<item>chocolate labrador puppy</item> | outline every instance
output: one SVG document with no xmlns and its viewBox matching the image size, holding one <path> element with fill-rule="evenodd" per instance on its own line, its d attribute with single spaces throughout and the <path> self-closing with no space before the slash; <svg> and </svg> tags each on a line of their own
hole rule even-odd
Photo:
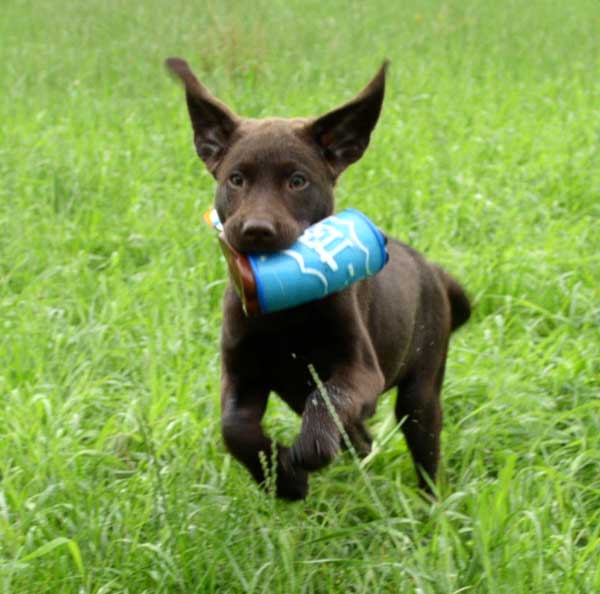
<svg viewBox="0 0 600 594">
<path fill-rule="evenodd" d="M 230 284 L 225 291 L 221 346 L 222 366 L 222 434 L 229 452 L 245 465 L 259 485 L 271 474 L 278 496 L 292 500 L 305 498 L 308 490 L 308 474 L 330 463 L 342 446 L 351 444 L 359 455 L 367 455 L 372 441 L 364 421 L 374 414 L 380 393 L 397 386 L 395 412 L 413 457 L 422 488 L 427 490 L 435 478 L 439 459 L 442 416 L 440 397 L 450 333 L 468 320 L 471 306 L 461 286 L 446 272 L 400 241 L 388 240 L 389 262 L 379 273 L 330 296 L 280 312 L 250 318 L 245 316 L 240 299 Z M 384 95 L 386 63 L 357 97 L 319 118 L 287 118 L 243 119 L 216 98 L 198 81 L 184 60 L 173 58 L 166 60 L 167 67 L 183 82 L 196 150 L 217 182 L 215 205 L 229 243 L 239 252 L 273 252 L 290 247 L 307 227 L 334 213 L 334 186 L 340 174 L 363 155 L 380 112 Z M 275 392 L 302 418 L 300 434 L 291 447 L 273 443 L 260 425 L 271 390 Z"/>
</svg>

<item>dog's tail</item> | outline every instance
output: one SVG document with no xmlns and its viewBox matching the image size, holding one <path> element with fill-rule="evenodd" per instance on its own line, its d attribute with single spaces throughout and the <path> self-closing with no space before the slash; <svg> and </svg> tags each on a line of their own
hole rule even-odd
<svg viewBox="0 0 600 594">
<path fill-rule="evenodd" d="M 467 322 L 471 315 L 471 304 L 465 292 L 459 283 L 449 274 L 439 266 L 435 266 L 437 272 L 446 290 L 451 310 L 451 330 L 453 331 Z"/>
</svg>

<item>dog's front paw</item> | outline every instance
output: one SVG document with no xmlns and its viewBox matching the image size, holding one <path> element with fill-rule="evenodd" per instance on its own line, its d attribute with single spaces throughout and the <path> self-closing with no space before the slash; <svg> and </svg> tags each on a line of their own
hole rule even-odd
<svg viewBox="0 0 600 594">
<path fill-rule="evenodd" d="M 315 471 L 320 469 L 329 464 L 334 458 L 339 451 L 340 443 L 339 432 L 322 432 L 304 431 L 293 446 L 291 450 L 291 459 L 294 467 L 310 471 Z"/>
<path fill-rule="evenodd" d="M 369 432 L 362 422 L 356 422 L 358 423 L 348 425 L 345 427 L 346 435 L 342 436 L 340 442 L 342 449 L 347 450 L 348 449 L 348 439 L 356 454 L 360 458 L 364 458 L 371 453 L 373 440 Z"/>
<path fill-rule="evenodd" d="M 294 466 L 291 459 L 292 453 L 291 448 L 280 446 L 278 452 L 278 461 L 275 467 L 270 470 L 261 485 L 265 489 L 270 490 L 274 488 L 275 494 L 278 498 L 295 501 L 304 499 L 308 493 L 308 473 L 303 469 Z"/>
<path fill-rule="evenodd" d="M 308 473 L 301 468 L 297 468 L 292 471 L 285 472 L 277 476 L 276 483 L 276 493 L 277 497 L 291 501 L 296 501 L 305 499 L 308 493 Z"/>
</svg>

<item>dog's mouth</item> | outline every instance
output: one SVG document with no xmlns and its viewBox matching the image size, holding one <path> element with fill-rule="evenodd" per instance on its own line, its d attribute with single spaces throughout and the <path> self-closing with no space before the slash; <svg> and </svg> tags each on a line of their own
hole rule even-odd
<svg viewBox="0 0 600 594">
<path fill-rule="evenodd" d="M 276 240 L 264 241 L 248 241 L 225 233 L 225 237 L 228 243 L 237 251 L 244 254 L 270 254 L 282 251 L 288 248 L 295 243 L 295 239 L 292 241 Z"/>
<path fill-rule="evenodd" d="M 300 236 L 304 228 L 300 226 L 293 228 L 290 226 L 272 225 L 262 225 L 251 221 L 251 226 L 246 222 L 242 224 L 230 225 L 225 224 L 224 229 L 225 240 L 237 251 L 241 253 L 255 253 L 266 254 L 275 253 L 286 249 L 292 246 Z"/>
</svg>

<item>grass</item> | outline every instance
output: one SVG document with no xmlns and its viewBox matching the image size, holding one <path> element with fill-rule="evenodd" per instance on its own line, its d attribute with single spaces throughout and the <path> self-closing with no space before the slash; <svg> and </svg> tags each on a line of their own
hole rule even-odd
<svg viewBox="0 0 600 594">
<path fill-rule="evenodd" d="M 0 137 L 0 591 L 8 593 L 225 592 L 281 593 L 466 592 L 590 593 L 600 591 L 600 234 L 600 152 L 599 5 L 595 0 L 506 2 L 487 0 L 334 2 L 259 0 L 250 11 L 242 1 L 165 2 L 6 0 L 0 18 Z M 406 446 L 392 423 L 392 397 L 384 397 L 372 426 L 381 447 L 365 468 L 346 456 L 312 479 L 310 496 L 303 504 L 285 504 L 261 493 L 223 450 L 219 432 L 219 332 L 225 269 L 216 242 L 200 216 L 212 201 L 213 183 L 193 153 L 181 89 L 166 76 L 161 61 L 170 54 L 187 57 L 205 83 L 239 112 L 249 116 L 318 114 L 349 98 L 367 82 L 385 56 L 393 60 L 384 112 L 366 157 L 346 173 L 338 188 L 338 205 L 360 207 L 388 232 L 406 240 L 460 277 L 476 304 L 474 319 L 453 338 L 445 387 L 444 462 L 438 503 L 420 500 Z M 266 422 L 280 438 L 291 441 L 299 422 L 274 398 Z"/>
</svg>

